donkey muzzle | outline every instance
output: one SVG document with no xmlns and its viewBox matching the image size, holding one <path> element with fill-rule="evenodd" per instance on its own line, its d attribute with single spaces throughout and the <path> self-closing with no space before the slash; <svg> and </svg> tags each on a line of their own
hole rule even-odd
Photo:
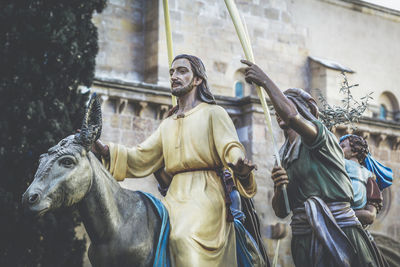
<svg viewBox="0 0 400 267">
<path fill-rule="evenodd" d="M 24 213 L 28 215 L 40 216 L 47 212 L 47 211 L 50 207 L 50 205 L 44 201 L 40 201 L 42 200 L 41 194 L 37 192 L 28 192 L 29 190 L 23 194 L 22 199 L 22 205 L 24 209 Z"/>
</svg>

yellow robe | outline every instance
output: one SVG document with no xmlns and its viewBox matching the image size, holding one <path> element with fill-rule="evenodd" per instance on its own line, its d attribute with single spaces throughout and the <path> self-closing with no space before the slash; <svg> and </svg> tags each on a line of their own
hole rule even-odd
<svg viewBox="0 0 400 267">
<path fill-rule="evenodd" d="M 236 259 L 235 232 L 233 223 L 226 222 L 226 209 L 224 201 L 224 192 L 220 179 L 215 172 L 209 169 L 218 168 L 237 161 L 237 159 L 245 157 L 243 146 L 239 143 L 235 128 L 226 111 L 220 106 L 202 103 L 187 112 L 183 118 L 178 118 L 174 115 L 164 120 L 156 131 L 146 140 L 135 148 L 128 148 L 121 145 L 110 144 L 110 161 L 107 168 L 117 180 L 122 180 L 127 177 L 145 177 L 164 166 L 167 172 L 174 175 L 173 179 L 166 196 L 162 201 L 169 213 L 171 228 L 169 243 L 172 264 L 177 267 L 188 266 L 206 267 L 213 266 L 237 266 Z M 251 174 L 249 186 L 245 187 L 234 179 L 239 191 L 245 197 L 252 197 L 256 192 L 256 186 L 253 174 Z"/>
</svg>

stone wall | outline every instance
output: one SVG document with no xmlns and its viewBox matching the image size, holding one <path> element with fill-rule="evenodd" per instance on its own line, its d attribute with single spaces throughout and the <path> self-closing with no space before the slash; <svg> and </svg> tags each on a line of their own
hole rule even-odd
<svg viewBox="0 0 400 267">
<path fill-rule="evenodd" d="M 394 53 L 400 40 L 400 12 L 367 7 L 358 0 L 303 0 L 299 1 L 281 0 L 242 0 L 236 2 L 246 24 L 257 62 L 282 89 L 296 87 L 312 90 L 308 60 L 309 55 L 335 61 L 344 65 L 356 72 L 349 80 L 361 85 L 353 94 L 358 98 L 369 92 L 374 91 L 372 104 L 377 108 L 380 103 L 379 97 L 385 92 L 391 92 L 397 103 L 400 96 L 398 88 L 400 77 L 396 74 L 400 66 L 400 54 Z M 162 0 L 109 0 L 108 6 L 102 14 L 94 16 L 94 21 L 99 28 L 99 38 L 100 50 L 97 60 L 96 76 L 133 82 L 142 81 L 164 86 L 168 85 L 168 65 L 162 4 Z M 202 58 L 209 73 L 210 84 L 216 95 L 234 96 L 234 81 L 244 78 L 238 72 L 244 67 L 239 61 L 244 55 L 229 15 L 223 1 L 201 0 L 169 0 L 174 54 L 187 53 L 196 55 Z M 251 94 L 251 90 L 245 90 L 246 95 Z M 395 106 L 388 109 L 399 108 Z"/>
<path fill-rule="evenodd" d="M 96 77 L 106 77 L 110 79 L 118 79 L 128 81 L 143 81 L 144 77 L 145 55 L 143 52 L 147 47 L 145 47 L 145 38 L 147 42 L 150 32 L 145 31 L 146 1 L 116 0 L 109 0 L 107 6 L 101 14 L 95 14 L 93 20 L 98 29 L 99 41 L 99 52 L 96 59 Z"/>
<path fill-rule="evenodd" d="M 199 1 L 171 0 L 170 5 L 174 47 L 175 54 L 186 53 L 194 54 L 200 57 L 209 71 L 209 80 L 215 94 L 230 96 L 234 96 L 233 85 L 235 73 L 244 66 L 238 61 L 245 57 L 230 17 L 223 1 L 203 0 Z M 307 87 L 306 63 L 307 57 L 305 46 L 305 38 L 306 30 L 293 24 L 287 9 L 286 1 L 249 0 L 251 1 L 236 1 L 238 8 L 246 21 L 256 60 L 264 69 L 268 70 L 276 82 L 283 88 L 290 87 Z M 159 80 L 162 84 L 168 81 L 167 66 L 159 72 Z M 160 44 L 164 39 L 164 20 L 160 21 Z M 160 46 L 159 55 L 166 55 L 166 44 Z M 159 64 L 167 65 L 166 59 Z"/>
</svg>

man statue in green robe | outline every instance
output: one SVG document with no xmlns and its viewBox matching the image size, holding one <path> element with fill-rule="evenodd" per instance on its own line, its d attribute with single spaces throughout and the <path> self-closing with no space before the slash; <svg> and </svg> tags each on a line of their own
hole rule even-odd
<svg viewBox="0 0 400 267">
<path fill-rule="evenodd" d="M 281 186 L 286 183 L 290 207 L 293 213 L 291 225 L 292 231 L 292 256 L 296 266 L 342 266 L 378 266 L 372 245 L 350 205 L 353 200 L 353 194 L 352 185 L 346 172 L 343 153 L 336 138 L 318 119 L 318 110 L 315 100 L 306 92 L 300 89 L 288 89 L 283 93 L 264 72 L 256 65 L 245 60 L 241 61 L 248 66 L 245 71 L 246 82 L 254 83 L 264 88 L 271 100 L 275 109 L 278 123 L 280 127 L 284 132 L 286 140 L 280 152 L 282 167 L 276 166 L 272 171 L 272 177 L 275 188 L 272 203 L 274 211 L 278 217 L 283 218 L 287 216 L 285 208 Z"/>
</svg>

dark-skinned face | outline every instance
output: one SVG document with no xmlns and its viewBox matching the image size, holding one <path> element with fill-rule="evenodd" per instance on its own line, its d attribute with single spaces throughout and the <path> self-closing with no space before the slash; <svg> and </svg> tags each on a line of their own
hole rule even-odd
<svg viewBox="0 0 400 267">
<path fill-rule="evenodd" d="M 356 152 L 352 152 L 350 144 L 349 139 L 346 139 L 341 142 L 340 141 L 340 145 L 343 151 L 345 159 L 351 159 L 351 158 L 356 156 Z"/>
<path fill-rule="evenodd" d="M 278 114 L 279 113 L 275 113 L 276 119 L 279 126 L 282 130 L 286 131 L 290 129 L 288 125 L 282 120 Z M 291 99 L 287 99 L 293 104 L 293 108 L 294 107 L 297 109 L 296 105 Z M 311 112 L 310 108 L 307 109 Z M 302 116 L 301 113 L 300 116 Z M 297 111 L 299 112 L 298 109 Z"/>
<path fill-rule="evenodd" d="M 173 62 L 169 72 L 170 76 L 171 88 L 172 94 L 178 97 L 185 95 L 189 92 L 197 85 L 195 81 L 197 80 L 191 68 L 190 62 L 186 58 L 182 58 L 176 60 Z"/>
<path fill-rule="evenodd" d="M 281 119 L 277 112 L 275 114 L 277 122 L 279 126 L 283 131 L 284 129 L 284 131 L 289 129 L 288 125 Z M 288 100 L 292 102 L 294 107 L 295 107 L 295 105 L 292 101 L 292 99 L 291 101 L 290 99 Z"/>
</svg>

